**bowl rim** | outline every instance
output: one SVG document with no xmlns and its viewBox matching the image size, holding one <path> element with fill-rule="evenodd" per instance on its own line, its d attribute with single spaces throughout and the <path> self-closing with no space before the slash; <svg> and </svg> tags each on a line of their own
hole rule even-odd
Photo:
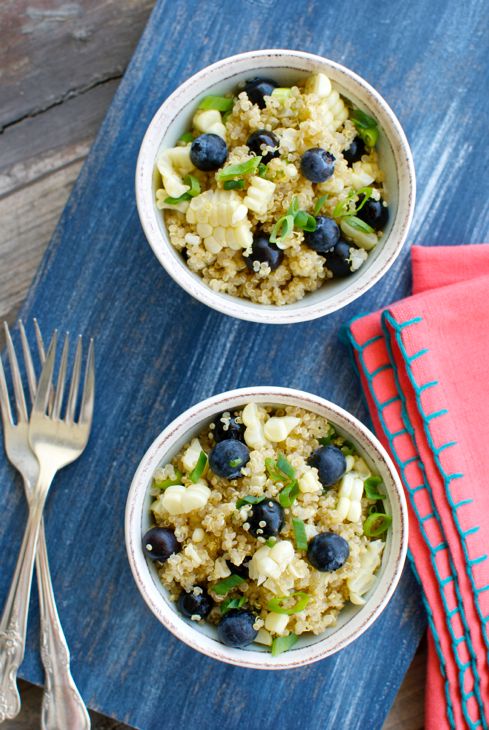
<svg viewBox="0 0 489 730">
<path fill-rule="evenodd" d="M 377 283 L 387 272 L 400 254 L 408 234 L 414 211 L 416 192 L 416 182 L 413 158 L 408 141 L 400 123 L 387 102 L 366 80 L 345 66 L 325 57 L 303 51 L 282 49 L 265 49 L 245 52 L 224 58 L 201 69 L 184 81 L 167 97 L 154 114 L 144 136 L 137 159 L 135 180 L 136 202 L 140 221 L 146 238 L 159 262 L 174 281 L 195 299 L 217 311 L 242 320 L 273 324 L 284 324 L 308 321 L 332 313 L 356 300 Z M 362 279 L 356 279 L 332 298 L 322 298 L 297 308 L 291 308 L 298 302 L 283 306 L 257 304 L 241 298 L 215 292 L 197 276 L 173 256 L 173 250 L 167 234 L 161 232 L 157 222 L 157 215 L 162 213 L 155 208 L 151 186 L 147 183 L 152 177 L 157 152 L 161 144 L 162 134 L 160 127 L 166 117 L 165 130 L 181 110 L 180 99 L 185 97 L 209 75 L 232 68 L 235 64 L 249 61 L 251 70 L 268 58 L 283 59 L 285 66 L 287 58 L 310 63 L 331 70 L 352 80 L 369 101 L 364 103 L 368 109 L 371 102 L 378 107 L 383 115 L 382 125 L 396 141 L 399 153 L 393 153 L 396 164 L 396 187 L 401 190 L 399 163 L 402 167 L 403 187 L 406 191 L 406 202 L 401 219 L 399 209 L 395 220 L 400 220 L 396 243 L 385 258 L 381 249 L 374 265 Z M 385 245 L 389 239 L 389 234 L 381 243 Z M 202 89 L 195 92 L 195 97 L 202 94 Z M 211 85 L 219 81 L 214 78 Z"/>
<path fill-rule="evenodd" d="M 332 655 L 352 642 L 367 630 L 380 615 L 392 597 L 401 576 L 407 554 L 408 524 L 407 506 L 401 480 L 389 455 L 373 433 L 352 414 L 328 400 L 308 392 L 291 388 L 267 386 L 256 386 L 235 389 L 214 395 L 199 402 L 188 408 L 166 426 L 149 447 L 138 465 L 128 493 L 125 512 L 125 543 L 131 571 L 137 587 L 146 604 L 162 625 L 185 644 L 211 658 L 240 667 L 259 669 L 289 669 L 307 665 Z M 288 401 L 307 410 L 322 409 L 347 426 L 339 426 L 346 431 L 351 427 L 355 439 L 355 430 L 369 446 L 365 449 L 375 462 L 383 461 L 391 480 L 391 486 L 398 503 L 391 503 L 391 510 L 395 507 L 399 522 L 398 548 L 382 592 L 379 585 L 379 595 L 373 594 L 355 615 L 335 632 L 311 645 L 274 657 L 267 653 L 251 650 L 245 651 L 225 646 L 207 636 L 182 619 L 175 610 L 165 601 L 152 576 L 141 546 L 141 521 L 150 478 L 154 470 L 178 439 L 195 429 L 197 424 L 228 407 L 234 407 L 254 399 L 258 402 L 283 403 Z M 332 645 L 334 636 L 350 625 L 343 638 Z M 374 596 L 377 601 L 369 607 Z M 357 617 L 364 613 L 362 620 Z"/>
</svg>

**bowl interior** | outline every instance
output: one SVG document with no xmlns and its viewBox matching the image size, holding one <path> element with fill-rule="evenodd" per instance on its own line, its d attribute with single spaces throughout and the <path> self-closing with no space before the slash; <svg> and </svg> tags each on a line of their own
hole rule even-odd
<svg viewBox="0 0 489 730">
<path fill-rule="evenodd" d="M 291 316 L 303 314 L 305 309 L 314 309 L 320 302 L 324 313 L 337 309 L 358 296 L 379 278 L 398 253 L 407 229 L 407 220 L 410 216 L 412 190 L 406 183 L 406 153 L 396 128 L 397 122 L 385 103 L 364 81 L 342 67 L 317 57 L 299 54 L 291 57 L 276 55 L 260 57 L 254 61 L 223 65 L 221 70 L 211 66 L 204 78 L 194 77 L 187 83 L 184 93 L 179 93 L 180 86 L 168 101 L 172 105 L 163 113 L 156 114 L 152 131 L 151 153 L 152 177 L 152 207 L 153 229 L 158 232 L 151 242 L 164 266 L 171 260 L 173 272 L 183 285 L 185 278 L 194 292 L 207 287 L 198 275 L 188 269 L 183 258 L 170 244 L 162 212 L 155 207 L 155 193 L 159 175 L 155 170 L 155 162 L 158 152 L 164 148 L 174 146 L 179 137 L 188 130 L 200 99 L 209 94 L 222 94 L 236 90 L 249 76 L 260 75 L 272 77 L 281 85 L 293 85 L 313 72 L 321 70 L 329 76 L 340 93 L 357 107 L 377 118 L 380 131 L 378 149 L 380 166 L 384 170 L 390 211 L 389 221 L 382 239 L 359 270 L 346 279 L 332 280 L 316 291 L 309 293 L 300 301 L 278 307 L 271 305 L 258 305 L 226 294 L 213 292 L 211 298 L 214 302 L 218 299 L 224 312 L 238 302 L 244 317 L 255 319 L 257 306 L 266 318 L 279 310 Z M 401 176 L 406 184 L 400 185 Z M 214 306 L 212 301 L 205 302 Z"/>
<path fill-rule="evenodd" d="M 260 393 L 252 396 L 238 397 L 202 411 L 189 427 L 174 428 L 171 439 L 161 439 L 159 449 L 154 453 L 150 469 L 146 470 L 144 478 L 140 480 L 139 487 L 141 491 L 140 506 L 135 512 L 135 523 L 132 528 L 139 537 L 136 547 L 142 559 L 140 566 L 143 573 L 143 581 L 151 586 L 151 590 L 164 607 L 164 614 L 172 613 L 172 626 L 179 625 L 186 634 L 196 632 L 207 637 L 208 643 L 216 645 L 220 653 L 228 651 L 217 639 L 215 628 L 208 624 L 199 624 L 183 618 L 176 610 L 175 605 L 159 579 L 155 565 L 144 558 L 140 544 L 142 536 L 151 525 L 150 505 L 152 500 L 149 490 L 153 471 L 158 466 L 168 463 L 180 450 L 189 439 L 197 435 L 219 412 L 243 406 L 251 400 L 266 404 L 297 405 L 326 417 L 334 425 L 338 432 L 352 441 L 371 469 L 382 477 L 387 491 L 386 510 L 393 518 L 392 526 L 388 533 L 381 566 L 376 574 L 378 578 L 371 590 L 366 596 L 366 605 L 358 606 L 348 603 L 341 612 L 336 625 L 319 635 L 302 635 L 292 651 L 282 656 L 288 661 L 290 656 L 331 639 L 329 650 L 326 642 L 326 652 L 331 653 L 339 648 L 342 641 L 336 642 L 335 635 L 345 635 L 347 644 L 351 639 L 350 635 L 371 618 L 373 604 L 377 605 L 391 584 L 402 557 L 404 539 L 402 514 L 403 510 L 402 500 L 388 464 L 369 439 L 368 433 L 364 427 L 360 430 L 342 416 L 341 412 L 335 413 L 314 401 L 306 403 L 286 394 L 277 399 Z M 243 650 L 230 650 L 232 653 L 258 655 L 270 662 L 270 652 L 256 643 Z M 197 649 L 204 649 L 189 642 Z M 180 638 L 187 639 L 180 634 Z"/>
</svg>

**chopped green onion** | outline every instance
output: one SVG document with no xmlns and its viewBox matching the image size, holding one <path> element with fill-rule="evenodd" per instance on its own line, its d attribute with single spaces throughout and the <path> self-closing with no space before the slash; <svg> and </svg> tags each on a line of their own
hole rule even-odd
<svg viewBox="0 0 489 730">
<path fill-rule="evenodd" d="M 379 500 L 376 503 L 371 505 L 368 510 L 369 514 L 372 514 L 376 512 L 381 514 L 385 514 L 385 509 L 383 501 Z"/>
<path fill-rule="evenodd" d="M 354 230 L 365 233 L 373 233 L 374 229 L 369 225 L 359 218 L 353 215 L 349 215 L 344 219 L 346 223 L 350 225 Z"/>
<path fill-rule="evenodd" d="M 347 216 L 353 216 L 360 211 L 371 196 L 372 192 L 372 187 L 364 187 L 357 190 L 352 190 L 345 199 L 339 201 L 336 205 L 333 211 L 333 217 L 337 218 Z M 356 196 L 360 196 L 360 194 L 364 196 L 362 200 L 358 205 L 351 208 L 351 199 Z"/>
<path fill-rule="evenodd" d="M 242 461 L 241 457 L 239 457 L 229 461 L 229 466 L 234 468 L 238 466 L 242 463 Z"/>
<path fill-rule="evenodd" d="M 310 597 L 307 593 L 298 591 L 293 593 L 289 596 L 276 597 L 270 600 L 267 605 L 268 610 L 278 614 L 292 615 L 301 612 L 307 605 L 309 603 Z M 290 607 L 284 607 L 283 603 L 288 601 L 292 598 L 297 598 L 298 600 Z"/>
<path fill-rule="evenodd" d="M 203 451 L 201 451 L 196 465 L 195 467 L 189 475 L 189 479 L 194 483 L 198 482 L 204 471 L 207 464 L 207 454 Z"/>
<path fill-rule="evenodd" d="M 310 232 L 316 231 L 317 224 L 316 219 L 311 215 L 305 211 L 301 210 L 297 212 L 294 221 L 294 223 L 297 228 Z"/>
<path fill-rule="evenodd" d="M 290 633 L 287 637 L 277 637 L 273 639 L 272 643 L 271 652 L 273 656 L 277 656 L 282 653 L 287 651 L 293 647 L 298 640 L 298 637 L 294 633 Z"/>
<path fill-rule="evenodd" d="M 278 496 L 281 506 L 285 508 L 291 507 L 299 493 L 299 488 L 296 479 L 280 491 Z"/>
<path fill-rule="evenodd" d="M 233 573 L 232 575 L 220 581 L 213 586 L 212 585 L 212 590 L 218 595 L 226 595 L 229 591 L 242 583 L 245 579 Z"/>
<path fill-rule="evenodd" d="M 370 148 L 374 147 L 378 140 L 379 132 L 376 120 L 359 109 L 357 109 L 352 111 L 350 116 L 360 136 L 367 145 Z"/>
<path fill-rule="evenodd" d="M 380 500 L 386 497 L 378 491 L 377 487 L 382 483 L 382 479 L 378 476 L 371 476 L 364 480 L 364 486 L 365 492 L 367 499 L 374 501 Z"/>
<path fill-rule="evenodd" d="M 290 463 L 282 453 L 279 453 L 277 460 L 277 468 L 284 474 L 293 480 L 295 477 L 295 471 Z"/>
<path fill-rule="evenodd" d="M 288 215 L 296 216 L 300 209 L 299 206 L 299 202 L 297 196 L 293 196 L 292 200 L 287 212 Z"/>
<path fill-rule="evenodd" d="M 164 490 L 170 486 L 177 485 L 181 484 L 182 474 L 178 469 L 175 469 L 175 478 L 168 478 L 163 480 L 153 479 L 153 487 L 159 489 Z"/>
<path fill-rule="evenodd" d="M 279 453 L 276 463 L 273 459 L 269 457 L 265 459 L 265 466 L 268 474 L 273 481 L 284 481 L 284 477 L 290 479 L 295 479 L 295 470 L 282 453 Z"/>
<path fill-rule="evenodd" d="M 308 544 L 304 522 L 300 519 L 296 518 L 293 518 L 292 521 L 296 546 L 300 550 L 307 550 Z"/>
<path fill-rule="evenodd" d="M 258 175 L 261 177 L 265 177 L 265 176 L 267 172 L 267 165 L 261 162 L 260 162 L 258 166 Z"/>
<path fill-rule="evenodd" d="M 322 196 L 315 202 L 314 209 L 313 208 L 314 215 L 318 215 L 329 196 L 330 195 L 326 194 Z"/>
<path fill-rule="evenodd" d="M 265 500 L 267 498 L 264 496 L 258 496 L 248 495 L 239 499 L 236 503 L 236 508 L 240 509 L 243 506 L 248 504 L 250 505 L 257 504 Z"/>
<path fill-rule="evenodd" d="M 256 172 L 261 161 L 261 156 L 255 156 L 242 163 L 227 166 L 217 173 L 218 179 L 224 180 L 249 174 L 253 174 Z"/>
<path fill-rule="evenodd" d="M 291 90 L 290 88 L 282 87 L 278 87 L 273 90 L 271 95 L 272 97 L 277 99 L 281 102 L 283 102 L 288 99 L 291 95 Z"/>
<path fill-rule="evenodd" d="M 363 139 L 368 148 L 374 148 L 378 140 L 379 134 L 378 128 L 369 128 L 371 129 L 359 130 L 359 134 Z"/>
<path fill-rule="evenodd" d="M 246 596 L 242 596 L 239 598 L 233 598 L 225 599 L 220 605 L 220 611 L 222 615 L 223 615 L 232 609 L 238 609 L 242 607 L 246 602 Z"/>
<path fill-rule="evenodd" d="M 318 440 L 321 445 L 326 446 L 331 445 L 332 441 L 337 435 L 336 431 L 333 426 L 329 423 L 329 431 L 327 435 L 327 436 L 319 438 Z"/>
<path fill-rule="evenodd" d="M 190 200 L 192 196 L 188 193 L 190 192 L 186 192 L 177 198 L 176 198 L 169 196 L 164 199 L 164 203 L 171 205 L 177 205 L 183 202 Z"/>
<path fill-rule="evenodd" d="M 189 186 L 190 189 L 177 198 L 169 197 L 165 198 L 164 203 L 172 205 L 177 205 L 181 203 L 189 200 L 193 197 L 197 196 L 201 191 L 200 184 L 198 180 L 194 176 L 190 175 L 186 175 L 183 179 L 184 184 Z"/>
<path fill-rule="evenodd" d="M 244 180 L 240 179 L 242 180 L 228 180 L 224 181 L 223 186 L 224 190 L 244 189 Z"/>
<path fill-rule="evenodd" d="M 194 136 L 191 132 L 187 132 L 183 134 L 182 134 L 178 140 L 177 139 L 177 143 L 185 143 L 192 142 L 194 138 Z"/>
<path fill-rule="evenodd" d="M 363 525 L 364 534 L 368 537 L 377 537 L 385 533 L 388 529 L 392 521 L 392 517 L 389 515 L 377 512 L 372 512 L 366 519 Z"/>
<path fill-rule="evenodd" d="M 352 455 L 355 453 L 355 447 L 350 441 L 344 440 L 342 445 L 340 446 L 340 450 L 342 451 L 345 456 Z"/>
<path fill-rule="evenodd" d="M 370 198 L 372 194 L 373 190 L 370 186 L 359 188 L 356 192 L 358 196 L 363 195 L 363 198 L 359 205 L 357 205 L 354 211 L 355 214 L 359 212 Z"/>
<path fill-rule="evenodd" d="M 203 98 L 199 104 L 198 109 L 205 110 L 217 110 L 221 112 L 226 112 L 231 110 L 234 104 L 233 98 L 226 97 L 220 96 L 214 96 L 210 95 Z"/>
<path fill-rule="evenodd" d="M 284 240 L 288 238 L 293 231 L 294 223 L 294 217 L 291 215 L 287 215 L 280 218 L 274 225 L 269 239 L 271 243 L 283 242 Z"/>
<path fill-rule="evenodd" d="M 277 540 L 277 538 L 272 536 L 264 542 L 266 546 L 271 548 L 272 547 L 276 544 Z"/>
</svg>

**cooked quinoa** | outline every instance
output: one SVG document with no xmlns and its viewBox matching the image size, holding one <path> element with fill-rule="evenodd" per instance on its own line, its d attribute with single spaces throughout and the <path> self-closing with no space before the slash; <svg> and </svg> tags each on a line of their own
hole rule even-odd
<svg viewBox="0 0 489 730">
<path fill-rule="evenodd" d="M 182 613 L 193 620 L 217 623 L 218 635 L 226 644 L 226 621 L 249 619 L 249 636 L 241 646 L 254 641 L 280 652 L 292 645 L 297 636 L 309 632 L 318 634 L 335 625 L 339 613 L 348 601 L 361 606 L 375 581 L 390 520 L 384 509 L 382 487 L 352 443 L 340 436 L 326 419 L 314 413 L 292 406 L 262 406 L 251 402 L 242 409 L 221 414 L 186 445 L 171 462 L 157 469 L 153 478 L 151 512 L 155 526 L 142 539 L 147 556 L 156 561 L 159 577 Z M 329 541 L 327 555 L 323 550 L 323 540 Z"/>
<path fill-rule="evenodd" d="M 156 205 L 163 211 L 171 243 L 184 257 L 190 270 L 198 274 L 211 289 L 262 304 L 285 305 L 299 300 L 333 278 L 349 276 L 362 266 L 381 238 L 388 216 L 384 178 L 375 146 L 378 138 L 377 122 L 341 96 L 324 74 L 319 73 L 289 88 L 277 88 L 273 80 L 252 79 L 232 95 L 221 97 L 205 97 L 194 114 L 191 127 L 174 148 L 161 150 L 157 159 Z"/>
</svg>

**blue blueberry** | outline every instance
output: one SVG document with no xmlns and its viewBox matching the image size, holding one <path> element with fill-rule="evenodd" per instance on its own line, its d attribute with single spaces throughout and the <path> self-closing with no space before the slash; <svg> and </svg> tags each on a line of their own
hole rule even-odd
<svg viewBox="0 0 489 730">
<path fill-rule="evenodd" d="M 188 618 L 192 618 L 192 616 L 198 616 L 201 618 L 206 618 L 209 614 L 213 607 L 214 603 L 212 599 L 206 591 L 202 589 L 202 592 L 198 594 L 194 594 L 193 591 L 189 592 L 183 591 L 180 595 L 177 602 L 177 607 L 181 614 Z"/>
<path fill-rule="evenodd" d="M 332 154 L 321 148 L 311 148 L 304 152 L 301 159 L 301 171 L 304 177 L 312 182 L 316 183 L 325 182 L 334 174 L 335 158 Z"/>
<path fill-rule="evenodd" d="M 306 231 L 304 234 L 304 241 L 307 246 L 318 253 L 324 254 L 338 243 L 340 236 L 340 230 L 338 225 L 334 219 L 324 216 L 316 216 L 316 229 L 310 232 Z"/>
<path fill-rule="evenodd" d="M 383 230 L 388 222 L 389 215 L 388 208 L 382 199 L 378 201 L 369 198 L 360 210 L 355 215 L 376 230 Z M 359 197 L 359 205 L 364 197 L 363 194 Z"/>
<path fill-rule="evenodd" d="M 222 617 L 217 627 L 217 632 L 219 640 L 225 645 L 237 648 L 244 648 L 254 641 L 257 635 L 257 631 L 253 626 L 257 618 L 248 610 L 244 609 L 231 609 Z"/>
<path fill-rule="evenodd" d="M 312 538 L 308 545 L 307 556 L 309 561 L 314 568 L 321 572 L 330 572 L 335 571 L 342 567 L 348 558 L 349 554 L 349 544 L 345 539 L 336 533 L 328 532 L 322 532 Z"/>
<path fill-rule="evenodd" d="M 216 443 L 224 440 L 231 439 L 242 441 L 244 440 L 245 425 L 241 422 L 237 422 L 236 417 L 230 416 L 228 415 L 224 421 L 222 420 L 223 416 L 222 414 L 216 417 L 213 422 L 213 428 L 210 430 Z"/>
<path fill-rule="evenodd" d="M 356 136 L 347 149 L 343 151 L 343 155 L 349 166 L 352 166 L 353 163 L 359 161 L 366 151 L 365 144 L 361 137 Z"/>
<path fill-rule="evenodd" d="M 277 137 L 274 133 L 264 129 L 260 129 L 252 133 L 249 137 L 246 143 L 251 152 L 258 156 L 262 157 L 262 163 L 266 164 L 279 155 L 279 141 Z M 264 156 L 262 149 L 263 144 L 264 146 L 273 148 L 273 150 L 267 152 Z"/>
<path fill-rule="evenodd" d="M 274 500 L 266 498 L 265 500 L 253 505 L 246 520 L 250 525 L 249 532 L 255 537 L 262 537 L 266 538 L 277 535 L 282 529 L 285 523 L 285 514 L 284 510 L 280 504 Z"/>
<path fill-rule="evenodd" d="M 205 171 L 212 171 L 216 170 L 222 166 L 228 157 L 228 151 L 226 143 L 220 136 L 211 133 L 209 134 L 203 134 L 199 136 L 192 142 L 190 150 L 190 159 L 194 166 L 200 170 Z"/>
<path fill-rule="evenodd" d="M 334 276 L 339 278 L 349 276 L 352 272 L 350 266 L 350 249 L 353 245 L 344 241 L 340 241 L 332 248 L 323 254 L 325 258 L 326 266 Z"/>
<path fill-rule="evenodd" d="M 276 270 L 283 260 L 284 256 L 284 252 L 274 244 L 270 242 L 268 237 L 264 232 L 259 232 L 254 235 L 251 253 L 249 256 L 244 256 L 247 267 L 251 273 L 256 273 L 253 262 L 263 263 L 267 263 L 271 271 Z"/>
<path fill-rule="evenodd" d="M 209 464 L 212 471 L 218 476 L 229 479 L 236 479 L 242 477 L 241 469 L 248 463 L 250 457 L 248 447 L 240 441 L 233 439 L 226 439 L 217 443 L 209 454 Z"/>
<path fill-rule="evenodd" d="M 343 475 L 346 471 L 346 458 L 340 449 L 335 446 L 329 445 L 320 447 L 313 452 L 309 458 L 308 463 L 311 466 L 317 468 L 320 482 L 325 487 L 333 486 Z"/>
<path fill-rule="evenodd" d="M 181 546 L 172 530 L 168 528 L 153 527 L 144 534 L 142 541 L 143 549 L 147 557 L 155 561 L 165 562 L 173 554 L 177 553 L 181 550 Z"/>
<path fill-rule="evenodd" d="M 256 77 L 246 81 L 244 89 L 250 101 L 254 104 L 256 104 L 262 109 L 266 107 L 265 97 L 271 95 L 273 91 L 277 86 L 277 83 L 270 79 Z"/>
</svg>

